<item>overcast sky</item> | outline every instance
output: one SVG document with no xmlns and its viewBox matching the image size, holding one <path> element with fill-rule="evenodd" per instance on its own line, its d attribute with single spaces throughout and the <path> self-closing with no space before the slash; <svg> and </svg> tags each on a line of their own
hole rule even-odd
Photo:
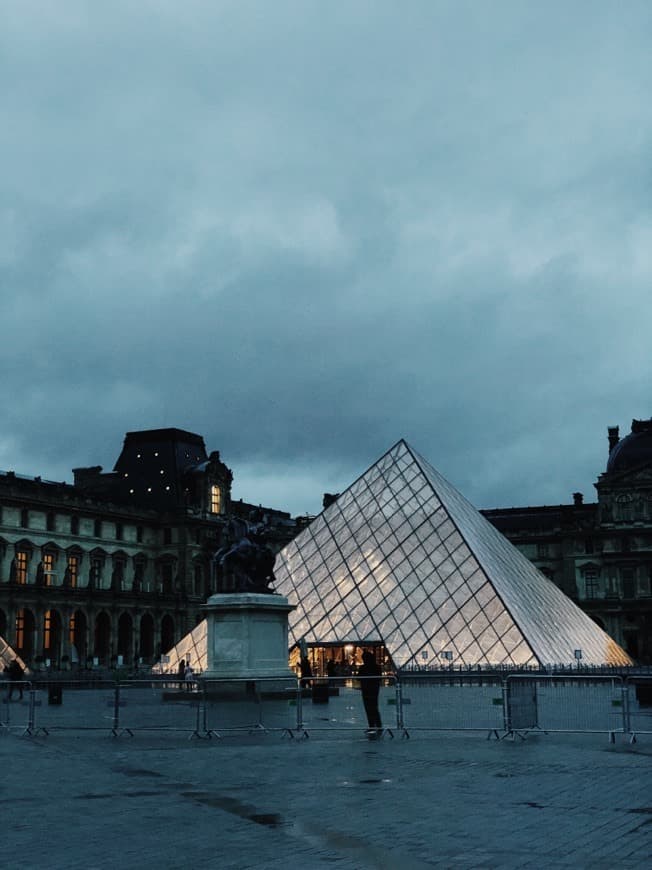
<svg viewBox="0 0 652 870">
<path fill-rule="evenodd" d="M 175 425 L 198 433 L 234 469 L 234 496 L 299 513 L 320 511 L 322 492 L 342 490 L 402 436 L 479 507 L 569 502 L 575 489 L 594 499 L 593 483 L 607 462 L 606 427 L 652 416 L 652 3 L 646 2 L 440 2 L 436 0 L 309 2 L 223 2 L 0 0 L 0 158 L 0 399 L 0 469 L 71 481 L 71 467 L 96 464 L 112 469 L 126 431 Z"/>
</svg>

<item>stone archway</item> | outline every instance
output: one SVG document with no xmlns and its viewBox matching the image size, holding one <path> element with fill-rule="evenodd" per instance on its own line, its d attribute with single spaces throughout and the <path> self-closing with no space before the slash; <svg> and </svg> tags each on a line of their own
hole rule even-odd
<svg viewBox="0 0 652 870">
<path fill-rule="evenodd" d="M 58 667 L 60 662 L 61 654 L 62 632 L 62 621 L 60 613 L 54 609 L 50 609 L 45 611 L 43 618 L 43 631 L 42 635 L 43 639 L 42 655 L 45 660 L 49 660 L 52 667 Z"/>
<path fill-rule="evenodd" d="M 174 619 L 168 614 L 162 617 L 161 626 L 161 654 L 166 654 L 174 646 L 175 642 L 174 638 L 175 632 Z"/>
<path fill-rule="evenodd" d="M 23 660 L 27 662 L 31 661 L 34 651 L 34 638 L 36 621 L 32 611 L 26 608 L 22 608 L 17 611 L 16 618 L 14 648 Z"/>
<path fill-rule="evenodd" d="M 72 663 L 77 664 L 85 663 L 88 651 L 87 630 L 88 624 L 85 612 L 78 610 L 71 615 L 69 626 L 69 639 Z"/>
<path fill-rule="evenodd" d="M 133 619 L 128 613 L 124 612 L 120 616 L 118 622 L 117 654 L 123 657 L 123 664 L 130 664 L 133 654 Z"/>
<path fill-rule="evenodd" d="M 94 635 L 94 654 L 102 665 L 108 666 L 111 653 L 111 621 L 109 615 L 106 611 L 102 611 L 97 616 L 95 620 Z"/>
<path fill-rule="evenodd" d="M 154 656 L 154 620 L 150 613 L 146 613 L 141 617 L 140 624 L 140 633 L 139 656 L 150 663 Z"/>
</svg>

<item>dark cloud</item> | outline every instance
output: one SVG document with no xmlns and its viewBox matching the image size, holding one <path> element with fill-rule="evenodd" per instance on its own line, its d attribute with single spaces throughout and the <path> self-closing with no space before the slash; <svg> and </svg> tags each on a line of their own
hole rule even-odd
<svg viewBox="0 0 652 870">
<path fill-rule="evenodd" d="M 388 3 L 226 2 L 111 4 L 25 2 L 8 14 L 1 37 L 5 115 L 0 146 L 4 169 L 0 183 L 0 359 L 4 425 L 0 440 L 0 467 L 63 479 L 74 465 L 114 462 L 126 430 L 172 425 L 197 431 L 235 468 L 235 495 L 304 513 L 318 510 L 323 491 L 343 488 L 400 437 L 405 437 L 479 506 L 567 501 L 576 488 L 587 494 L 606 460 L 606 426 L 652 414 L 649 399 L 650 278 L 652 274 L 650 6 L 646 3 L 502 4 L 415 2 L 402 9 Z"/>
</svg>

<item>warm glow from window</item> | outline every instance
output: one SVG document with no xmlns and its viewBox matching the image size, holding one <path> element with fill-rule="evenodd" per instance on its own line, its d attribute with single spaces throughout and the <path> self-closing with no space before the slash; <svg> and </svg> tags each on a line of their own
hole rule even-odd
<svg viewBox="0 0 652 870">
<path fill-rule="evenodd" d="M 27 579 L 28 553 L 24 551 L 18 551 L 16 554 L 16 583 L 26 585 Z"/>
<path fill-rule="evenodd" d="M 219 486 L 213 484 L 210 491 L 210 512 L 217 514 L 221 512 L 221 491 Z"/>
<path fill-rule="evenodd" d="M 46 586 L 50 586 L 54 585 L 54 555 L 50 553 L 46 553 L 43 557 L 43 570 L 44 582 Z"/>
<path fill-rule="evenodd" d="M 78 585 L 79 561 L 79 557 L 75 555 L 70 555 L 68 559 L 69 585 L 74 588 Z"/>
<path fill-rule="evenodd" d="M 25 613 L 24 609 L 20 609 L 17 614 L 16 619 L 16 649 L 23 650 L 25 646 Z"/>
<path fill-rule="evenodd" d="M 46 611 L 44 616 L 43 639 L 43 644 L 44 650 L 48 651 L 51 649 L 53 637 L 54 619 L 54 614 L 52 610 Z"/>
</svg>

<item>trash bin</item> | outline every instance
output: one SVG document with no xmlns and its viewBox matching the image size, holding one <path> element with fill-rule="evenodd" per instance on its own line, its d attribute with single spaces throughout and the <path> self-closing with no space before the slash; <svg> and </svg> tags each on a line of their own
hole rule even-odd
<svg viewBox="0 0 652 870">
<path fill-rule="evenodd" d="M 329 685 L 328 681 L 321 681 L 313 680 L 312 691 L 312 700 L 313 704 L 323 704 L 329 702 Z"/>
<path fill-rule="evenodd" d="M 62 705 L 62 688 L 61 684 L 57 683 L 50 683 L 48 687 L 48 705 Z"/>
</svg>

